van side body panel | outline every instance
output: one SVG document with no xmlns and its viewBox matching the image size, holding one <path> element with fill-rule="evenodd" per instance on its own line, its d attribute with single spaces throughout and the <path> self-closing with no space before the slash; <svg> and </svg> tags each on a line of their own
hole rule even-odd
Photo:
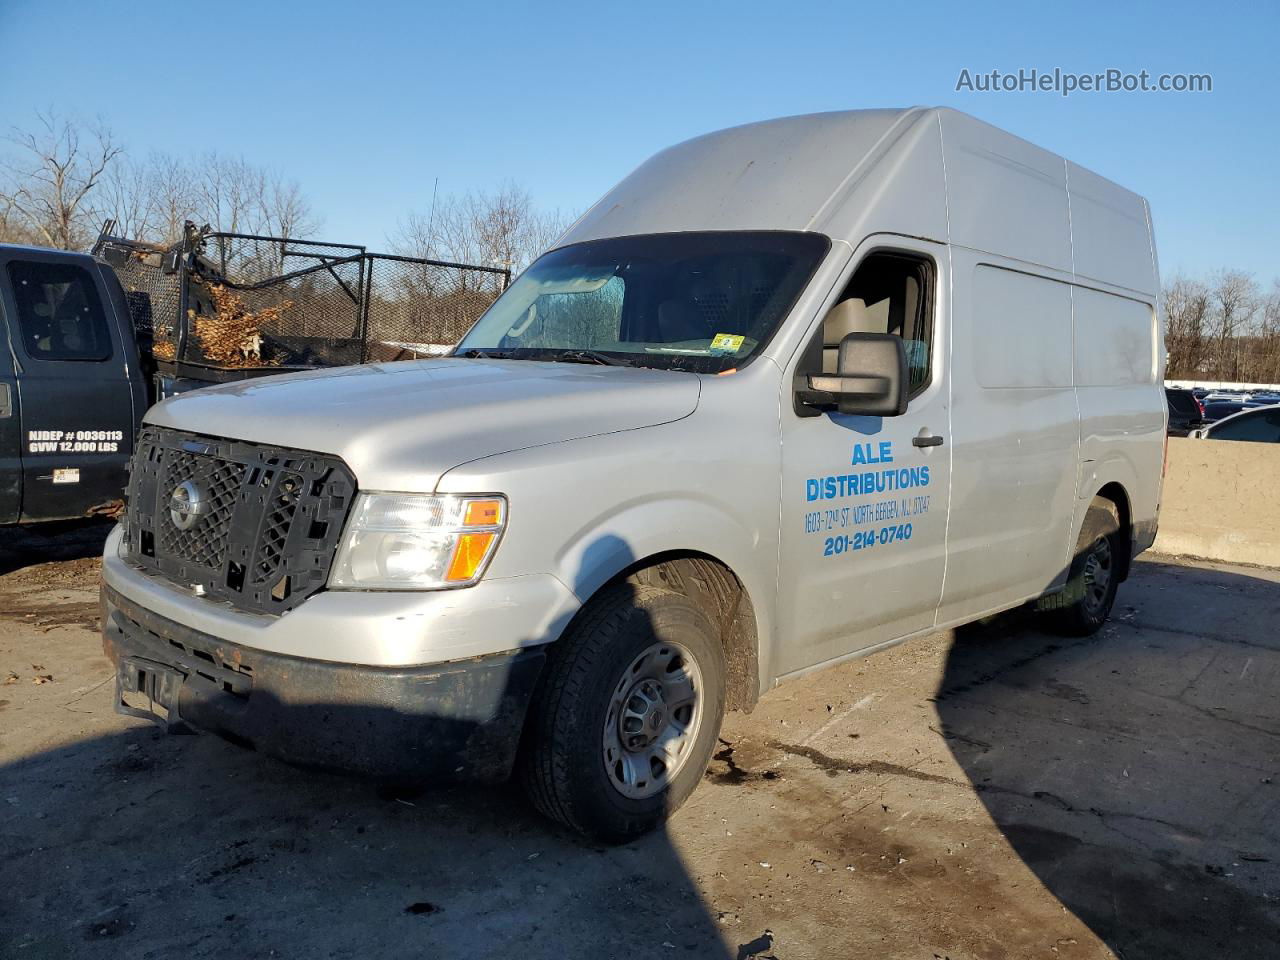
<svg viewBox="0 0 1280 960">
<path fill-rule="evenodd" d="M 1120 483 L 1130 500 L 1137 550 L 1149 546 L 1158 507 L 1165 409 L 1160 393 L 1164 349 L 1156 309 L 1159 285 L 1147 203 L 1140 197 L 1064 159 L 963 114 L 941 110 L 954 272 L 953 398 L 954 456 L 952 512 L 948 541 L 948 574 L 937 622 L 945 623 L 983 614 L 1058 587 L 1065 579 L 1087 504 L 1106 483 Z"/>
<path fill-rule="evenodd" d="M 1074 361 L 1076 388 L 1081 414 L 1081 499 L 1086 502 L 1108 483 L 1119 483 L 1129 495 L 1135 552 L 1148 548 L 1154 539 L 1160 497 L 1167 412 L 1163 391 L 1165 352 L 1159 305 L 1160 282 L 1149 208 L 1144 199 L 1066 160 L 1077 282 L 1074 304 Z"/>
<path fill-rule="evenodd" d="M 1128 289 L 1150 297 L 1159 296 L 1159 283 L 1146 200 L 1068 160 L 1065 164 L 1070 210 L 1075 274 L 1079 280 Z"/>
<path fill-rule="evenodd" d="M 950 214 L 949 243 L 1070 274 L 1073 269 L 1069 210 L 1064 163 L 1060 157 L 1002 130 L 957 111 L 939 110 L 947 172 L 947 196 Z"/>
<path fill-rule="evenodd" d="M 1163 347 L 1155 301 L 1078 286 L 1074 294 L 1076 391 L 1081 413 L 1081 470 L 1080 497 L 1087 500 L 1108 483 L 1119 482 L 1129 496 L 1137 549 L 1145 549 L 1153 538 L 1159 503 L 1168 408 L 1163 399 Z"/>
<path fill-rule="evenodd" d="M 1023 271 L 1034 268 L 1006 258 L 952 246 L 954 272 L 952 376 L 952 504 L 948 534 L 947 576 L 938 616 L 941 622 L 972 616 L 1043 593 L 1063 582 L 1069 546 L 1075 535 L 1074 514 L 1079 456 L 1078 411 L 1071 379 L 1071 285 L 1065 281 Z"/>
</svg>

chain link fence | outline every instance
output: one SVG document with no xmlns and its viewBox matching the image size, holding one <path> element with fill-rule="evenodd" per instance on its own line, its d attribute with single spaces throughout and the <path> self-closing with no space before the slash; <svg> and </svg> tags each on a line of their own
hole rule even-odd
<svg viewBox="0 0 1280 960">
<path fill-rule="evenodd" d="M 177 270 L 165 270 L 163 265 L 164 251 L 138 246 L 112 248 L 109 262 L 122 285 L 140 349 L 151 352 L 154 341 L 174 342 L 177 335 L 177 326 L 182 310 L 182 278 Z M 94 250 L 95 255 L 103 255 L 101 240 Z"/>
<path fill-rule="evenodd" d="M 438 355 L 452 348 L 505 288 L 509 275 L 502 270 L 369 253 L 365 258 L 367 265 L 367 329 L 370 346 L 383 353 L 392 348 L 416 354 Z"/>
<path fill-rule="evenodd" d="M 365 252 L 363 247 L 234 234 L 210 234 L 204 237 L 189 262 L 188 315 L 190 322 L 181 352 L 183 361 L 218 365 L 323 366 L 359 363 L 364 357 Z"/>
</svg>

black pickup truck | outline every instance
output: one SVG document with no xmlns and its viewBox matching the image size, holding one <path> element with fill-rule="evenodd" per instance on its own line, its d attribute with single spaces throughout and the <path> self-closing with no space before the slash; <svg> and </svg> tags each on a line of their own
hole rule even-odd
<svg viewBox="0 0 1280 960">
<path fill-rule="evenodd" d="M 508 270 L 368 253 L 364 247 L 189 229 L 180 243 L 166 249 L 111 236 L 109 223 L 90 254 L 0 244 L 0 485 L 0 526 L 113 514 L 120 506 L 136 430 L 149 405 L 167 396 L 206 385 L 321 366 L 404 359 L 447 352 L 510 280 Z"/>
</svg>

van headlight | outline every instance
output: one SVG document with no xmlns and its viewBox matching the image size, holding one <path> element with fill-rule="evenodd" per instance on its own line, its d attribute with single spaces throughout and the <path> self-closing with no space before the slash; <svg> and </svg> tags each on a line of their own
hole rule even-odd
<svg viewBox="0 0 1280 960">
<path fill-rule="evenodd" d="M 480 579 L 496 547 L 506 523 L 506 500 L 500 496 L 419 495 L 390 493 L 360 493 L 345 528 L 329 580 L 330 589 L 417 590 L 470 586 Z"/>
</svg>

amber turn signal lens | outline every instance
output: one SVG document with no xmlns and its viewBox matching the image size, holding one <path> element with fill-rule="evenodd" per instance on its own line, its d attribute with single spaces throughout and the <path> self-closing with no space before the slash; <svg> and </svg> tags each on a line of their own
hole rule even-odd
<svg viewBox="0 0 1280 960">
<path fill-rule="evenodd" d="M 457 583 L 471 580 L 483 562 L 490 547 L 496 537 L 496 533 L 462 533 L 459 537 L 445 578 L 446 582 Z"/>
<path fill-rule="evenodd" d="M 464 526 L 499 526 L 502 522 L 502 501 L 497 499 L 486 499 L 484 500 L 472 500 L 467 503 L 463 522 Z"/>
</svg>

